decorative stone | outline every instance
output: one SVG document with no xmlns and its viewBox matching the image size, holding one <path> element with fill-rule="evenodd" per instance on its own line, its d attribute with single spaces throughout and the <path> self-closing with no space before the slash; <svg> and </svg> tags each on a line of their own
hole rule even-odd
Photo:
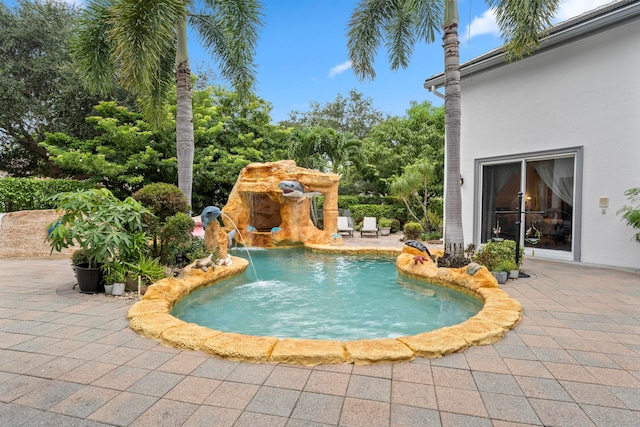
<svg viewBox="0 0 640 427">
<path fill-rule="evenodd" d="M 481 270 L 482 266 L 480 264 L 473 262 L 471 262 L 471 263 L 467 265 L 466 270 L 467 274 L 471 275 L 469 276 L 474 276 L 477 272 Z"/>
<path fill-rule="evenodd" d="M 321 364 L 334 364 L 347 362 L 345 349 L 342 343 L 338 341 L 328 340 L 286 339 L 281 339 L 276 343 L 271 354 L 270 361 L 278 363 L 285 363 L 309 366 L 315 366 Z"/>
</svg>

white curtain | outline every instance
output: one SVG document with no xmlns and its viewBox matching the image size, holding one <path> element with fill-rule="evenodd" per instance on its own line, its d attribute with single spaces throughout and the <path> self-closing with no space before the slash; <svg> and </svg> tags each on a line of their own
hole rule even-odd
<svg viewBox="0 0 640 427">
<path fill-rule="evenodd" d="M 560 159 L 533 162 L 533 166 L 541 178 L 548 187 L 566 203 L 573 207 L 573 175 L 574 169 L 573 162 L 573 158 L 558 158 Z"/>
</svg>

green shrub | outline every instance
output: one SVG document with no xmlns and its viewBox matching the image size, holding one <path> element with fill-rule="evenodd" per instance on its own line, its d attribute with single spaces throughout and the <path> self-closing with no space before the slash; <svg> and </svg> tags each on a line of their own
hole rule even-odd
<svg viewBox="0 0 640 427">
<path fill-rule="evenodd" d="M 400 231 L 401 227 L 400 221 L 399 220 L 394 218 L 391 222 L 391 233 L 396 233 Z"/>
<path fill-rule="evenodd" d="M 60 193 L 88 189 L 92 187 L 89 183 L 82 181 L 62 179 L 13 178 L 9 177 L 0 179 L 0 212 L 11 212 L 23 210 L 34 210 L 51 209 L 55 208 L 55 203 L 51 200 L 50 196 Z"/>
<path fill-rule="evenodd" d="M 93 189 L 84 191 L 60 193 L 50 197 L 57 209 L 63 212 L 61 216 L 50 224 L 47 239 L 53 251 L 60 251 L 71 246 L 79 245 L 89 263 L 89 267 L 94 267 L 111 261 L 136 259 L 148 250 L 147 242 L 149 238 L 144 231 L 143 215 L 149 213 L 141 204 L 129 197 L 122 202 L 106 189 Z"/>
<path fill-rule="evenodd" d="M 440 240 L 442 237 L 442 233 L 437 231 L 431 231 L 423 234 L 423 240 L 429 241 L 432 240 Z"/>
<path fill-rule="evenodd" d="M 632 205 L 625 205 L 617 211 L 617 214 L 622 216 L 628 225 L 636 229 L 640 229 L 640 187 L 627 190 L 624 194 Z M 640 232 L 634 233 L 634 238 L 636 242 L 640 243 Z"/>
<path fill-rule="evenodd" d="M 393 220 L 389 218 L 383 218 L 385 217 L 378 219 L 378 226 L 381 228 L 391 227 Z"/>
<path fill-rule="evenodd" d="M 180 212 L 167 218 L 165 223 L 159 233 L 160 247 L 160 257 L 162 262 L 167 265 L 171 265 L 175 264 L 175 259 L 178 252 L 182 252 L 191 245 L 192 235 L 191 233 L 195 226 L 194 220 L 187 214 Z"/>
<path fill-rule="evenodd" d="M 517 270 L 518 269 L 518 265 L 516 264 L 514 260 L 504 260 L 502 261 L 496 266 L 495 271 L 500 271 L 509 272 L 513 270 Z"/>
<path fill-rule="evenodd" d="M 145 186 L 132 195 L 133 199 L 137 200 L 153 214 L 144 218 L 148 226 L 148 231 L 153 240 L 153 256 L 161 256 L 161 248 L 158 243 L 158 235 L 169 217 L 176 215 L 178 213 L 187 213 L 189 208 L 186 198 L 180 189 L 175 185 L 164 183 L 153 183 Z"/>
<path fill-rule="evenodd" d="M 472 260 L 477 263 L 485 266 L 491 271 L 495 271 L 498 266 L 505 261 L 512 261 L 515 265 L 515 254 L 516 242 L 512 240 L 503 240 L 497 241 L 493 240 L 486 243 L 476 250 L 472 257 Z M 522 261 L 524 251 L 521 246 L 519 260 Z M 519 267 L 517 264 L 516 269 Z"/>
<path fill-rule="evenodd" d="M 422 225 L 417 222 L 406 222 L 403 229 L 406 240 L 418 240 L 421 236 L 424 231 Z"/>
</svg>

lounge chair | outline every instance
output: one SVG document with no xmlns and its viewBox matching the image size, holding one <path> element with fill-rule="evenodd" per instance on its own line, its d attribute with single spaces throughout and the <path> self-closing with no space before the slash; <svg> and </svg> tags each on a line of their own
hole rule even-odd
<svg viewBox="0 0 640 427">
<path fill-rule="evenodd" d="M 363 221 L 363 225 L 361 229 L 361 238 L 363 234 L 364 233 L 375 233 L 377 238 L 378 236 L 378 232 L 377 221 L 375 217 L 364 217 Z"/>
<path fill-rule="evenodd" d="M 338 233 L 342 234 L 343 233 L 348 233 L 349 237 L 353 237 L 353 227 L 350 225 L 349 218 L 345 216 L 339 216 L 338 219 Z"/>
</svg>

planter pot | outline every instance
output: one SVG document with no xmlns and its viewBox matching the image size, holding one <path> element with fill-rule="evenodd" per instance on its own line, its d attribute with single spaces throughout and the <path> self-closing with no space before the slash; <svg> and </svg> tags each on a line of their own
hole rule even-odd
<svg viewBox="0 0 640 427">
<path fill-rule="evenodd" d="M 509 273 L 509 279 L 517 279 L 519 276 L 519 270 L 511 270 Z"/>
<path fill-rule="evenodd" d="M 87 263 L 74 266 L 79 288 L 81 293 L 89 293 L 93 294 L 103 292 L 102 278 L 102 272 L 101 268 L 89 268 Z"/>
<path fill-rule="evenodd" d="M 494 272 L 496 271 L 492 272 L 492 273 L 496 279 L 499 284 L 505 284 L 507 281 L 508 277 L 508 273 L 506 272 Z"/>
<path fill-rule="evenodd" d="M 125 290 L 129 292 L 138 291 L 138 282 L 137 278 L 138 277 L 134 278 L 127 277 L 125 281 Z"/>
<path fill-rule="evenodd" d="M 113 286 L 112 295 L 117 295 L 115 296 L 123 295 L 125 291 L 125 283 L 114 283 Z"/>
<path fill-rule="evenodd" d="M 104 286 L 106 296 L 107 295 L 112 295 L 113 289 L 113 284 L 105 284 Z"/>
<path fill-rule="evenodd" d="M 380 229 L 380 233 L 382 236 L 386 236 L 390 235 L 390 233 L 391 227 L 385 227 Z"/>
</svg>

